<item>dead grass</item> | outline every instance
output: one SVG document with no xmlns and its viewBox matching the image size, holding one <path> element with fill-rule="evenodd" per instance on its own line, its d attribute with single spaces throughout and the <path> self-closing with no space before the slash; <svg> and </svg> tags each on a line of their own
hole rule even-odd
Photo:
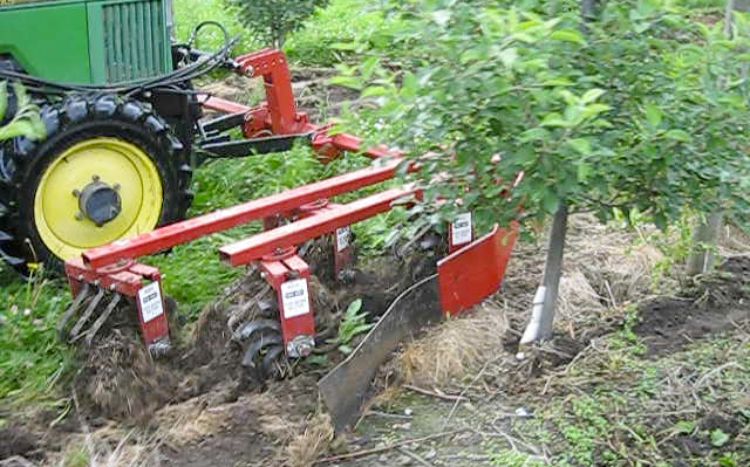
<svg viewBox="0 0 750 467">
<path fill-rule="evenodd" d="M 496 303 L 490 302 L 479 307 L 472 315 L 448 321 L 430 331 L 425 337 L 407 346 L 397 358 L 397 371 L 406 383 L 421 386 L 431 387 L 440 386 L 460 378 L 485 362 L 489 356 L 496 355 L 498 350 L 502 348 L 503 341 L 508 325 L 504 309 Z"/>
<path fill-rule="evenodd" d="M 70 441 L 58 460 L 48 464 L 61 467 L 146 467 L 160 464 L 160 453 L 161 443 L 154 437 L 139 435 L 134 431 L 124 433 L 119 429 L 108 427 L 88 434 L 78 436 Z"/>
<path fill-rule="evenodd" d="M 307 422 L 307 426 L 302 433 L 294 437 L 285 449 L 286 460 L 285 464 L 291 467 L 308 467 L 313 465 L 315 461 L 327 452 L 334 438 L 334 429 L 330 417 L 326 414 L 319 412 Z"/>
<path fill-rule="evenodd" d="M 222 432 L 228 425 L 229 418 L 226 407 L 222 406 L 216 407 L 206 407 L 202 398 L 196 398 L 180 404 L 168 406 L 158 412 L 153 423 L 157 426 L 156 437 L 172 446 L 180 446 L 197 442 L 209 436 Z"/>
</svg>

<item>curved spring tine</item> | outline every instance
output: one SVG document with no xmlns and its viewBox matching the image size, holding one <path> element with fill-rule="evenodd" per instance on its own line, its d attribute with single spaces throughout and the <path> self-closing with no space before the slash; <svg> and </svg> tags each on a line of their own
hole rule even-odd
<svg viewBox="0 0 750 467">
<path fill-rule="evenodd" d="M 65 328 L 67 324 L 83 303 L 85 299 L 89 297 L 91 290 L 90 284 L 86 283 L 76 297 L 59 322 L 57 328 L 57 332 L 60 339 L 63 340 L 66 338 Z"/>
<path fill-rule="evenodd" d="M 99 289 L 99 290 L 86 309 L 81 317 L 70 332 L 71 342 L 75 342 L 77 339 L 80 332 L 83 327 L 88 321 L 95 310 L 98 306 L 105 294 L 105 289 Z"/>
<path fill-rule="evenodd" d="M 284 345 L 277 345 L 279 346 L 274 346 L 269 349 L 263 359 L 262 366 L 262 371 L 266 377 L 272 377 L 276 378 L 284 376 L 283 362 L 279 360 L 285 353 Z"/>
<path fill-rule="evenodd" d="M 239 342 L 250 339 L 255 333 L 265 330 L 269 330 L 279 332 L 281 332 L 281 328 L 278 321 L 265 319 L 249 321 L 241 327 L 233 334 L 232 339 L 234 341 Z"/>
<path fill-rule="evenodd" d="M 85 344 L 90 347 L 96 334 L 98 333 L 100 329 L 120 302 L 123 296 L 118 293 L 116 293 L 104 312 L 100 315 L 86 334 Z"/>
<path fill-rule="evenodd" d="M 274 345 L 282 345 L 283 342 L 280 335 L 271 335 L 269 336 L 262 336 L 256 341 L 249 345 L 243 357 L 242 363 L 242 367 L 258 369 L 256 366 L 255 357 L 260 354 L 260 352 L 263 348 Z"/>
</svg>

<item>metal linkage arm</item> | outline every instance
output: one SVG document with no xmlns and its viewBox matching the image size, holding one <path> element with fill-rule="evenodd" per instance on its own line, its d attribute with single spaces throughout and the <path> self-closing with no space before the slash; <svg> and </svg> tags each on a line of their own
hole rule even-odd
<svg viewBox="0 0 750 467">
<path fill-rule="evenodd" d="M 400 161 L 392 160 L 380 166 L 363 169 L 239 205 L 170 225 L 128 240 L 122 240 L 109 245 L 91 250 L 83 254 L 84 261 L 89 267 L 96 269 L 125 260 L 130 260 L 162 251 L 194 240 L 198 238 L 275 215 L 287 213 L 321 199 L 330 198 L 347 193 L 391 179 L 395 176 Z"/>
<path fill-rule="evenodd" d="M 236 267 L 260 260 L 265 256 L 273 253 L 278 250 L 288 248 L 335 231 L 337 229 L 342 228 L 391 210 L 396 202 L 411 196 L 419 196 L 419 190 L 412 188 L 400 188 L 382 192 L 345 205 L 340 205 L 323 210 L 309 217 L 262 233 L 241 241 L 220 248 L 220 255 L 223 260 Z"/>
</svg>

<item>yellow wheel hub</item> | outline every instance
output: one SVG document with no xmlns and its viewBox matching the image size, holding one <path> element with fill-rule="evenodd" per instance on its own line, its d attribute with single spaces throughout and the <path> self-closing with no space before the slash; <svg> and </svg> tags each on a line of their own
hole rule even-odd
<svg viewBox="0 0 750 467">
<path fill-rule="evenodd" d="M 158 224 L 161 216 L 163 197 L 163 186 L 157 167 L 144 151 L 134 145 L 119 139 L 102 137 L 84 141 L 73 146 L 54 159 L 43 175 L 36 191 L 34 213 L 36 227 L 43 242 L 53 254 L 64 260 L 76 257 L 86 250 L 153 230 Z M 82 207 L 82 193 L 92 192 L 92 188 L 105 187 L 110 194 L 119 198 L 119 207 L 106 222 L 97 225 Z"/>
</svg>

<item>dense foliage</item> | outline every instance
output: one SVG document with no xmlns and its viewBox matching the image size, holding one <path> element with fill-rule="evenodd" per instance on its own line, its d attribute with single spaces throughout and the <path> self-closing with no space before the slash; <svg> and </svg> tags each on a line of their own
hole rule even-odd
<svg viewBox="0 0 750 467">
<path fill-rule="evenodd" d="M 507 220 L 523 207 L 524 217 L 543 218 L 564 202 L 574 211 L 593 211 L 605 220 L 619 213 L 649 217 L 662 227 L 689 209 L 707 211 L 720 204 L 735 215 L 747 213 L 750 164 L 745 128 L 748 122 L 746 69 L 742 64 L 747 48 L 746 19 L 738 14 L 736 32 L 732 40 L 726 38 L 719 18 L 707 17 L 702 24 L 668 1 L 654 0 L 607 2 L 598 21 L 582 24 L 577 2 L 413 0 L 403 7 L 404 27 L 392 38 L 406 55 L 395 72 L 375 58 L 367 61 L 358 74 L 341 77 L 339 82 L 361 88 L 381 105 L 371 118 L 378 122 L 378 139 L 388 130 L 400 146 L 420 158 L 424 168 L 417 177 L 427 189 L 426 203 L 418 208 L 431 211 L 424 219 L 433 222 L 471 208 L 484 223 Z M 523 183 L 504 196 L 519 171 L 526 173 Z M 437 212 L 432 212 L 437 199 L 451 200 Z M 379 50 L 377 55 L 388 57 L 388 50 Z"/>
<path fill-rule="evenodd" d="M 288 35 L 302 26 L 305 19 L 312 15 L 316 8 L 326 5 L 329 0 L 230 0 L 230 4 L 237 7 L 237 12 L 241 20 L 251 32 L 258 43 L 279 48 L 283 46 Z"/>
</svg>

